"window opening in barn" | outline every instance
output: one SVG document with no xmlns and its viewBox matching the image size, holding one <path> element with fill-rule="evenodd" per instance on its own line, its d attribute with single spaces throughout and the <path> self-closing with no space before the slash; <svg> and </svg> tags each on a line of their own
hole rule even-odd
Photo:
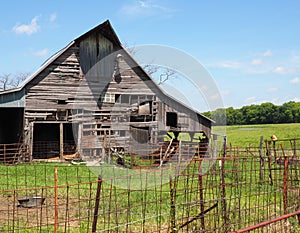
<svg viewBox="0 0 300 233">
<path fill-rule="evenodd" d="M 68 110 L 64 109 L 58 109 L 56 115 L 56 119 L 59 120 L 67 120 L 68 114 Z"/>
<path fill-rule="evenodd" d="M 152 113 L 152 101 L 145 101 L 141 103 L 140 103 L 138 107 L 138 114 L 141 115 L 151 115 Z"/>
<path fill-rule="evenodd" d="M 155 120 L 155 118 L 152 113 L 152 101 L 148 100 L 138 104 L 132 104 L 131 106 L 131 110 L 130 121 L 133 122 L 147 122 Z"/>
<path fill-rule="evenodd" d="M 172 127 L 177 128 L 177 124 L 178 118 L 177 113 L 173 112 L 166 112 L 166 126 L 168 126 Z"/>
<path fill-rule="evenodd" d="M 122 95 L 118 94 L 115 94 L 115 101 L 116 103 L 120 103 L 121 98 L 119 97 Z"/>
<path fill-rule="evenodd" d="M 66 102 L 68 101 L 59 99 L 58 101 L 57 99 L 57 104 L 62 105 L 66 105 L 68 103 Z"/>
<path fill-rule="evenodd" d="M 125 137 L 126 135 L 126 131 L 124 130 L 120 130 L 119 133 L 120 138 L 121 137 Z"/>
<path fill-rule="evenodd" d="M 106 92 L 105 94 L 101 96 L 101 102 L 108 103 L 115 103 L 116 99 L 115 96 L 116 98 L 115 94 Z"/>
<path fill-rule="evenodd" d="M 126 103 L 129 104 L 130 102 L 130 96 L 125 94 L 124 94 L 120 96 L 121 100 L 120 102 L 122 103 Z"/>
<path fill-rule="evenodd" d="M 131 95 L 130 104 L 137 104 L 138 102 L 138 95 Z"/>
</svg>

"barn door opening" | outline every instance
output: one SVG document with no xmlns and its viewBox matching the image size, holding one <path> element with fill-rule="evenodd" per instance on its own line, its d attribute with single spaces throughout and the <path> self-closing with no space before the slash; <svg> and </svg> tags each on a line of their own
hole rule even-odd
<svg viewBox="0 0 300 233">
<path fill-rule="evenodd" d="M 77 136 L 77 135 L 73 135 L 76 133 L 77 134 L 78 130 L 78 126 L 76 123 L 76 125 L 69 123 L 64 123 L 63 126 L 63 154 L 66 155 L 73 154 L 77 152 L 77 149 L 75 141 Z M 73 130 L 74 127 L 74 132 Z"/>
<path fill-rule="evenodd" d="M 24 108 L 0 108 L 0 144 L 9 144 L 22 142 L 23 128 L 23 124 Z"/>
<path fill-rule="evenodd" d="M 33 159 L 46 159 L 56 157 L 60 157 L 66 154 L 71 154 L 76 152 L 76 146 L 73 134 L 72 127 L 72 123 L 35 123 L 33 133 L 33 154 L 32 152 Z"/>
</svg>

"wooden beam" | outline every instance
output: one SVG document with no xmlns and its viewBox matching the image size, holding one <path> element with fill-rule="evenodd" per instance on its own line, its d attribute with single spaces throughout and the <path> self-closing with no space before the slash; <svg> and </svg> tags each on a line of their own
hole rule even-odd
<svg viewBox="0 0 300 233">
<path fill-rule="evenodd" d="M 60 144 L 60 159 L 63 160 L 63 156 L 64 152 L 63 148 L 64 144 L 63 135 L 63 124 L 61 121 L 60 126 L 60 138 L 59 136 Z"/>
</svg>

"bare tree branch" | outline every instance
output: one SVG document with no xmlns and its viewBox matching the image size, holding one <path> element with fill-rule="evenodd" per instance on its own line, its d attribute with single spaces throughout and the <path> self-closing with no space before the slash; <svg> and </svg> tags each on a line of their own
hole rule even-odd
<svg viewBox="0 0 300 233">
<path fill-rule="evenodd" d="M 29 77 L 30 73 L 28 72 L 21 72 L 15 75 L 8 74 L 4 74 L 0 76 L 0 91 L 5 91 L 10 89 L 17 88 L 25 79 Z"/>
<path fill-rule="evenodd" d="M 150 64 L 147 64 L 143 66 L 143 68 L 150 76 L 155 73 L 158 72 L 159 68 L 159 66 Z"/>
<path fill-rule="evenodd" d="M 11 74 L 4 74 L 0 76 L 0 90 L 3 91 L 4 91 L 10 88 L 12 80 L 11 82 L 12 77 L 11 79 Z"/>
<path fill-rule="evenodd" d="M 171 78 L 174 78 L 176 73 L 175 71 L 168 68 L 164 68 L 164 72 L 163 70 L 161 74 L 160 72 L 159 79 L 158 85 L 159 85 L 167 81 Z"/>
<path fill-rule="evenodd" d="M 13 88 L 19 87 L 20 84 L 24 81 L 30 76 L 30 72 L 20 72 L 14 77 L 13 84 Z"/>
<path fill-rule="evenodd" d="M 158 85 L 159 85 L 171 79 L 176 77 L 176 72 L 173 70 L 169 68 L 162 67 L 158 65 L 152 64 L 146 64 L 141 67 L 147 72 L 147 74 L 150 76 L 156 81 Z M 135 46 L 131 47 L 125 42 L 123 45 L 124 48 L 133 56 L 138 52 Z"/>
</svg>

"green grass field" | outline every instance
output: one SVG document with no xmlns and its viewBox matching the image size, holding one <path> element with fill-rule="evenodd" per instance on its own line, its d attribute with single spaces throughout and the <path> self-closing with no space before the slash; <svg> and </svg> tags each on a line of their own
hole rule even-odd
<svg viewBox="0 0 300 233">
<path fill-rule="evenodd" d="M 260 140 L 260 136 L 263 136 L 265 140 L 270 140 L 271 135 L 276 135 L 279 140 L 284 139 L 288 139 L 296 137 L 296 138 L 300 138 L 300 123 L 295 124 L 274 124 L 252 125 L 243 125 L 227 126 L 226 129 L 227 141 L 229 145 L 230 143 L 234 146 L 244 147 L 249 146 L 258 147 Z"/>
<path fill-rule="evenodd" d="M 6 202 L 12 203 L 14 195 L 20 196 L 36 193 L 40 195 L 43 186 L 43 195 L 47 197 L 46 205 L 49 216 L 53 217 L 54 199 L 54 165 L 58 171 L 58 195 L 62 210 L 59 212 L 62 223 L 66 215 L 73 225 L 68 226 L 69 232 L 86 232 L 90 227 L 91 221 L 88 217 L 88 211 L 93 211 L 97 175 L 84 165 L 80 165 L 45 163 L 30 163 L 13 166 L 0 165 L 0 198 L 3 204 L 2 208 L 5 212 L 9 208 Z M 108 174 L 104 173 L 103 180 L 100 207 L 100 217 L 98 223 L 99 229 L 104 229 L 119 224 L 124 226 L 118 230 L 126 230 L 126 222 L 134 223 L 127 231 L 137 232 L 143 228 L 149 233 L 156 227 L 164 227 L 170 220 L 170 190 L 169 183 L 145 191 L 121 189 L 117 187 L 113 187 Z M 232 222 L 241 222 L 240 228 L 244 222 L 258 223 L 270 217 L 278 203 L 282 203 L 282 190 L 280 186 L 270 186 L 267 169 L 264 175 L 263 184 L 259 180 L 259 163 L 254 159 L 249 158 L 249 160 L 227 160 L 225 168 L 226 196 L 230 198 L 227 203 L 227 207 L 232 211 L 228 213 Z M 228 144 L 242 148 L 248 146 L 259 147 L 260 135 L 269 140 L 274 133 L 278 139 L 300 138 L 300 124 L 281 124 L 271 125 L 250 125 L 228 126 L 226 132 Z M 184 170 L 183 174 L 176 184 L 176 215 L 179 219 L 184 216 L 194 216 L 199 214 L 199 196 L 198 167 L 192 165 L 189 169 Z M 219 185 L 221 181 L 219 167 L 217 166 L 216 171 L 203 178 L 205 206 L 206 209 L 215 204 L 215 200 L 219 200 L 222 191 Z M 0 224 L 0 230 L 8 232 L 13 227 L 26 227 L 28 219 L 34 222 L 38 217 L 38 212 L 28 218 L 28 212 L 22 216 L 22 209 L 18 209 L 20 219 L 13 223 L 4 218 Z M 213 223 L 222 223 L 222 217 L 211 214 L 206 226 L 209 230 Z M 54 224 L 45 225 L 45 232 L 51 232 Z M 64 208 L 67 202 L 72 207 L 68 213 Z M 196 220 L 191 226 L 198 228 L 200 223 Z M 251 214 L 234 210 L 251 210 Z M 277 176 L 281 176 L 282 170 L 276 170 Z M 221 202 L 218 202 L 218 210 L 222 209 Z M 262 209 L 258 209 L 256 205 L 262 205 Z M 161 177 L 169 177 L 169 174 L 165 174 Z M 93 181 L 93 187 L 88 183 Z M 175 224 L 180 225 L 180 220 Z M 10 190 L 9 194 L 4 190 Z M 27 232 L 33 232 L 30 228 Z M 140 220 L 148 219 L 144 222 Z M 255 213 L 259 210 L 260 214 Z M 295 194 L 291 193 L 290 197 Z"/>
</svg>

